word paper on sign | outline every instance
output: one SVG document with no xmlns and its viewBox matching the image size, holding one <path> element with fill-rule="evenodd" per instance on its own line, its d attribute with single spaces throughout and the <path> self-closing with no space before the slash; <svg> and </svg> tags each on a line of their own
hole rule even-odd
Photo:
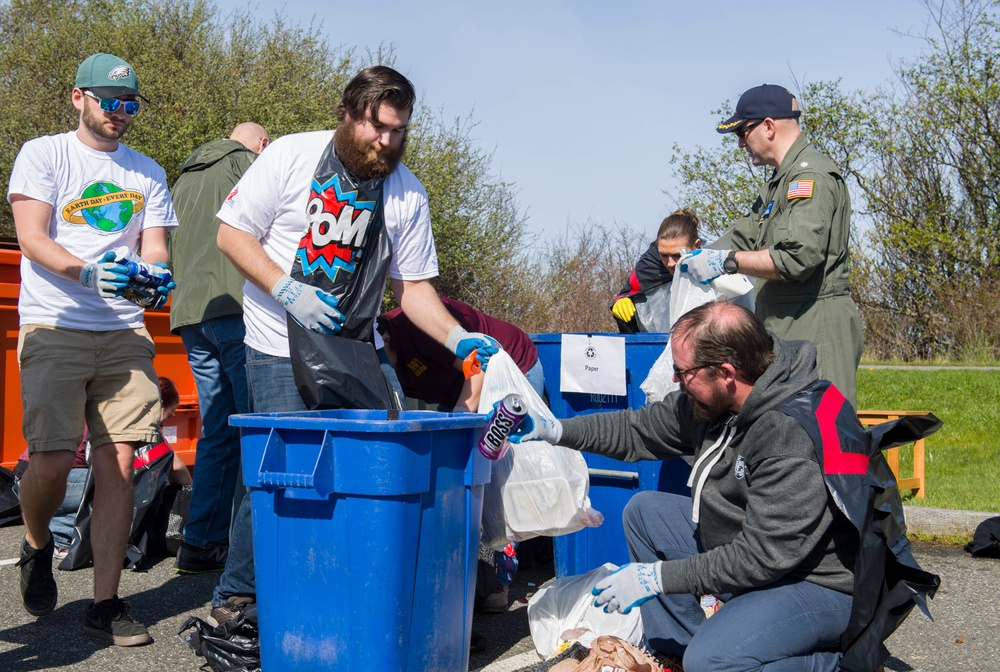
<svg viewBox="0 0 1000 672">
<path fill-rule="evenodd" d="M 561 342 L 561 391 L 622 396 L 626 395 L 625 339 L 622 337 L 563 334 Z"/>
</svg>

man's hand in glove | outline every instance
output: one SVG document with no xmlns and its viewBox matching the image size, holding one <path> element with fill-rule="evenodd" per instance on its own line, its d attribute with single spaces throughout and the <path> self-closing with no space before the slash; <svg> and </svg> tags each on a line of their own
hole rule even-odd
<svg viewBox="0 0 1000 672">
<path fill-rule="evenodd" d="M 344 315 L 337 309 L 338 299 L 332 295 L 317 288 L 294 280 L 288 275 L 283 275 L 271 289 L 271 294 L 300 325 L 307 329 L 317 332 L 335 334 L 341 330 L 345 319 Z"/>
<path fill-rule="evenodd" d="M 603 607 L 604 613 L 618 612 L 625 614 L 663 592 L 660 577 L 662 561 L 651 563 L 630 563 L 622 566 L 599 582 L 592 590 L 592 594 L 596 596 L 594 607 Z"/>
<path fill-rule="evenodd" d="M 557 446 L 562 434 L 562 425 L 558 419 L 542 417 L 530 409 L 520 426 L 509 435 L 509 440 L 513 443 L 520 444 L 527 441 L 541 440 Z"/>
<path fill-rule="evenodd" d="M 469 332 L 457 324 L 448 334 L 445 346 L 461 360 L 469 356 L 474 349 L 477 353 L 477 358 L 483 370 L 486 370 L 490 357 L 501 349 L 500 344 L 494 339 L 482 333 Z"/>
<path fill-rule="evenodd" d="M 687 273 L 695 280 L 702 284 L 708 284 L 725 273 L 724 262 L 730 251 L 702 248 L 693 251 L 681 257 L 678 263 L 678 267 L 681 273 Z"/>
<path fill-rule="evenodd" d="M 96 291 L 104 298 L 111 298 L 118 297 L 127 286 L 129 280 L 126 267 L 115 262 L 115 255 L 114 251 L 108 251 L 98 262 L 87 264 L 82 268 L 79 278 L 80 284 Z"/>
</svg>

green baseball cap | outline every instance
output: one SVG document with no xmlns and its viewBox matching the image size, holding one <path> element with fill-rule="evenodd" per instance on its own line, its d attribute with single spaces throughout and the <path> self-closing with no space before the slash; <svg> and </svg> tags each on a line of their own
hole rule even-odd
<svg viewBox="0 0 1000 672">
<path fill-rule="evenodd" d="M 140 94 L 138 79 L 133 68 L 124 60 L 114 55 L 106 53 L 97 53 L 89 57 L 81 63 L 78 69 L 74 86 L 81 89 L 88 89 L 101 98 L 114 98 L 126 95 L 133 95 L 148 101 L 145 97 Z"/>
</svg>

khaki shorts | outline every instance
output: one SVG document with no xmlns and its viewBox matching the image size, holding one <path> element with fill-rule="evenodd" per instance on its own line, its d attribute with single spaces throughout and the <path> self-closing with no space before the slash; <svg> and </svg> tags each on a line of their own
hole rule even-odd
<svg viewBox="0 0 1000 672">
<path fill-rule="evenodd" d="M 73 330 L 45 325 L 22 325 L 19 332 L 18 357 L 21 378 L 23 413 L 23 432 L 30 451 L 75 450 L 83 439 L 84 423 L 89 428 L 91 443 L 94 447 L 114 442 L 134 442 L 149 443 L 157 441 L 160 415 L 159 384 L 152 362 L 155 350 L 152 340 L 145 328 L 104 331 Z"/>
</svg>

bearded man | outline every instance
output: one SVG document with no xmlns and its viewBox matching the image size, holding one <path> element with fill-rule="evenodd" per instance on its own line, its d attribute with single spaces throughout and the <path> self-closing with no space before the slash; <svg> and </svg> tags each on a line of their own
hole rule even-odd
<svg viewBox="0 0 1000 672">
<path fill-rule="evenodd" d="M 286 135 L 272 142 L 242 177 L 219 210 L 218 246 L 247 279 L 243 290 L 247 378 L 251 412 L 285 412 L 321 408 L 399 408 L 403 396 L 374 326 L 387 276 L 400 307 L 416 326 L 463 359 L 475 350 L 483 366 L 500 347 L 491 337 L 465 331 L 442 303 L 429 280 L 439 274 L 426 190 L 401 161 L 415 99 L 414 87 L 403 75 L 386 66 L 372 66 L 357 74 L 346 87 L 337 110 L 338 130 Z M 249 500 L 245 497 L 235 520 L 226 566 L 213 596 L 211 621 L 228 621 L 256 598 Z M 340 384 L 302 379 L 292 359 L 308 357 L 334 369 L 337 361 L 351 361 L 352 367 L 371 373 Z"/>
<path fill-rule="evenodd" d="M 536 439 L 625 461 L 660 460 L 683 455 L 692 456 L 691 497 L 654 491 L 639 492 L 622 513 L 631 562 L 594 585 L 595 606 L 625 613 L 638 606 L 649 646 L 668 656 L 681 658 L 686 671 L 812 670 L 833 672 L 850 659 L 882 662 L 889 654 L 879 643 L 899 622 L 869 638 L 845 636 L 870 626 L 882 605 L 879 591 L 859 587 L 882 586 L 887 576 L 885 557 L 916 569 L 905 536 L 869 535 L 878 525 L 872 522 L 873 484 L 883 484 L 888 467 L 861 427 L 854 412 L 837 388 L 816 376 L 816 349 L 809 341 L 783 341 L 765 330 L 763 323 L 749 310 L 728 302 L 712 302 L 687 313 L 675 323 L 670 340 L 674 362 L 674 378 L 682 388 L 647 408 L 585 415 L 561 421 L 537 417 L 532 413 L 510 439 L 521 444 Z M 897 490 L 881 494 L 885 503 L 891 495 L 901 511 Z"/>
</svg>

